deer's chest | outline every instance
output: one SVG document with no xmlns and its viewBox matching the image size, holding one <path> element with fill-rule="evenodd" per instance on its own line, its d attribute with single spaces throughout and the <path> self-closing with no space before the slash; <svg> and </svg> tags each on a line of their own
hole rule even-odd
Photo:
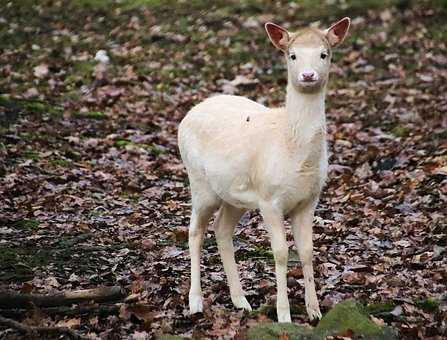
<svg viewBox="0 0 447 340">
<path fill-rule="evenodd" d="M 261 186 L 260 194 L 268 200 L 272 201 L 280 208 L 285 211 L 292 209 L 300 202 L 318 197 L 325 180 L 327 172 L 327 159 L 326 144 L 323 140 L 320 144 L 313 145 L 311 148 L 301 153 L 288 153 L 271 157 L 269 164 L 264 167 L 265 172 L 262 177 L 266 179 L 263 186 Z"/>
</svg>

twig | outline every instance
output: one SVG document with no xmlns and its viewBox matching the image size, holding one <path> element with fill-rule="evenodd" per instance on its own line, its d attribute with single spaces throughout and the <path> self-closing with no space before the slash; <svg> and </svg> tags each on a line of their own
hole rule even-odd
<svg viewBox="0 0 447 340">
<path fill-rule="evenodd" d="M 126 295 L 124 289 L 119 286 L 114 286 L 112 287 L 104 287 L 92 289 L 72 291 L 68 291 L 51 295 L 25 294 L 20 294 L 15 292 L 5 291 L 0 291 L 0 305 L 3 308 L 29 308 L 33 305 L 39 307 L 51 307 L 69 305 L 76 303 L 88 301 L 103 302 L 108 302 L 118 300 L 124 298 Z"/>
<path fill-rule="evenodd" d="M 28 326 L 16 321 L 0 316 L 0 325 L 15 329 L 21 333 L 25 333 L 29 335 L 37 335 L 42 333 L 53 334 L 65 334 L 73 339 L 79 339 L 84 340 L 89 338 L 81 335 L 70 329 L 66 327 L 44 327 Z"/>
</svg>

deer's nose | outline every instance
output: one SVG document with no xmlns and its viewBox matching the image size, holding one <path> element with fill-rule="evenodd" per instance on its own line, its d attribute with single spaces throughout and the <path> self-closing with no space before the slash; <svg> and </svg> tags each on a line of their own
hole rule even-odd
<svg viewBox="0 0 447 340">
<path fill-rule="evenodd" d="M 312 70 L 306 70 L 302 72 L 301 71 L 300 77 L 299 77 L 301 81 L 308 82 L 310 82 L 318 80 L 318 76 L 316 72 Z"/>
</svg>

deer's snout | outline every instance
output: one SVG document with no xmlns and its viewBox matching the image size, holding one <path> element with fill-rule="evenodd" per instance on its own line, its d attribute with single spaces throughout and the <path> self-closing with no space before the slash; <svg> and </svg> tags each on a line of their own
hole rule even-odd
<svg viewBox="0 0 447 340">
<path fill-rule="evenodd" d="M 318 75 L 315 71 L 311 70 L 305 70 L 299 74 L 299 80 L 303 82 L 314 82 L 318 80 L 319 79 Z"/>
</svg>

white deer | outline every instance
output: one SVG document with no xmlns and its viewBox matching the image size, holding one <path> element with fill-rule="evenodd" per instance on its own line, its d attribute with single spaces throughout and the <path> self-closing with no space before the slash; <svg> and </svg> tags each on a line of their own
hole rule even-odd
<svg viewBox="0 0 447 340">
<path fill-rule="evenodd" d="M 294 239 L 302 264 L 305 288 L 305 300 L 307 312 L 311 319 L 322 318 L 315 288 L 312 259 L 313 254 L 312 225 L 315 208 L 327 175 L 327 153 L 325 111 L 325 98 L 332 53 L 331 49 L 343 41 L 350 26 L 350 18 L 344 18 L 323 31 L 313 28 L 306 28 L 293 33 L 273 23 L 266 23 L 265 28 L 274 46 L 283 51 L 287 62 L 288 82 L 285 108 L 271 109 L 241 96 L 220 95 L 209 98 L 192 108 L 187 114 L 179 126 L 178 138 L 180 152 L 188 173 L 192 197 L 192 211 L 189 233 L 189 245 L 191 260 L 191 285 L 189 295 L 190 313 L 203 311 L 203 299 L 200 280 L 200 255 L 205 231 L 212 214 L 218 210 L 214 225 L 217 244 L 229 285 L 232 302 L 236 307 L 251 310 L 251 306 L 244 295 L 235 259 L 232 237 L 236 225 L 246 210 L 259 209 L 268 230 L 275 262 L 277 286 L 277 314 L 279 322 L 291 322 L 290 310 L 287 292 L 287 274 L 288 252 L 284 222 L 286 216 L 290 217 Z"/>
</svg>

